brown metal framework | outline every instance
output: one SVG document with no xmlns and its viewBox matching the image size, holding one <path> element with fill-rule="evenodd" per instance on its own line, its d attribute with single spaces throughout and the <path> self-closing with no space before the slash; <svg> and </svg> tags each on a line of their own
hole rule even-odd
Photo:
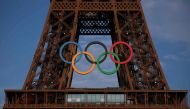
<svg viewBox="0 0 190 109">
<path fill-rule="evenodd" d="M 6 98 L 4 108 L 157 108 L 187 108 L 186 97 L 187 91 L 170 90 L 162 69 L 155 49 L 153 45 L 141 5 L 139 0 L 52 0 L 38 47 L 36 51 L 22 90 L 5 90 Z M 68 41 L 78 41 L 80 34 L 106 34 L 111 35 L 113 43 L 117 41 L 124 41 L 128 43 L 132 46 L 134 53 L 133 59 L 127 64 L 121 65 L 121 69 L 117 72 L 119 87 L 117 88 L 91 89 L 73 89 L 71 86 L 73 71 L 70 65 L 61 61 L 58 53 L 60 45 Z M 81 94 L 85 96 L 89 94 L 103 94 L 105 97 L 105 101 L 99 104 L 95 103 L 68 103 L 67 98 L 68 94 Z M 118 104 L 110 103 L 106 101 L 108 94 L 123 94 L 124 98 L 124 102 Z M 67 60 L 71 60 L 72 56 L 76 53 L 76 46 L 71 45 L 64 49 L 66 51 L 64 56 Z M 125 53 L 129 51 L 123 46 L 117 46 L 114 50 L 119 55 L 122 60 L 126 59 Z M 108 25 L 98 26 L 93 26 L 95 32 L 86 28 L 91 27 L 92 23 L 96 22 L 100 19 L 102 22 L 109 21 Z M 107 32 L 101 31 L 105 28 Z M 81 22 L 86 22 L 85 25 Z"/>
</svg>

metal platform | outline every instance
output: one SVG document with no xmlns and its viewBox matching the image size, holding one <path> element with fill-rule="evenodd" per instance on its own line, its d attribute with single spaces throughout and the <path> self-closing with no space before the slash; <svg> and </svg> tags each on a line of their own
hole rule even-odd
<svg viewBox="0 0 190 109">
<path fill-rule="evenodd" d="M 142 108 L 149 108 L 160 109 L 158 108 L 171 109 L 176 108 L 180 109 L 184 108 L 188 108 L 186 101 L 187 97 L 187 90 L 129 90 L 118 88 L 110 88 L 100 89 L 102 88 L 96 89 L 78 89 L 72 88 L 74 89 L 56 90 L 5 90 L 6 96 L 6 101 L 4 107 L 5 108 L 113 108 L 117 109 L 120 108 L 131 108 L 129 109 L 137 108 L 141 109 Z"/>
</svg>

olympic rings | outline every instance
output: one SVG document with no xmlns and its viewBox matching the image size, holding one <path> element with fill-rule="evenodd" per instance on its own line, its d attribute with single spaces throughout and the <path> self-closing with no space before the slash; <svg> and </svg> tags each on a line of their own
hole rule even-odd
<svg viewBox="0 0 190 109">
<path fill-rule="evenodd" d="M 63 49 L 66 45 L 70 44 L 74 44 L 77 45 L 80 51 L 82 52 L 82 48 L 81 47 L 78 43 L 74 42 L 68 42 L 64 43 L 60 48 L 59 51 L 59 55 L 62 61 L 68 64 L 70 64 L 72 63 L 66 60 L 65 59 L 63 56 L 62 51 L 63 53 Z M 81 54 L 80 57 L 74 62 L 78 62 L 82 56 Z"/>
<path fill-rule="evenodd" d="M 120 66 L 120 64 L 118 64 L 115 70 L 110 71 L 102 70 L 100 67 L 100 61 L 101 57 L 105 55 L 110 54 L 114 55 L 119 62 L 121 60 L 119 58 L 115 53 L 111 52 L 104 52 L 98 57 L 97 62 L 97 66 L 99 70 L 103 73 L 107 75 L 110 75 L 115 73 L 119 70 Z"/>
<path fill-rule="evenodd" d="M 62 45 L 59 50 L 59 55 L 62 61 L 63 61 L 68 64 L 71 64 L 72 66 L 72 67 L 76 73 L 80 74 L 85 75 L 89 73 L 95 68 L 95 64 L 97 64 L 97 67 L 100 71 L 101 72 L 107 75 L 110 75 L 115 73 L 119 70 L 120 66 L 120 64 L 125 64 L 129 62 L 132 58 L 133 54 L 133 50 L 131 46 L 128 43 L 120 41 L 121 42 L 117 42 L 112 45 L 109 52 L 107 50 L 106 46 L 102 43 L 98 41 L 93 41 L 95 42 L 91 42 L 85 47 L 85 51 L 83 53 L 82 50 L 81 46 L 78 43 L 74 42 L 67 42 Z M 123 44 L 126 45 L 129 49 L 130 53 L 129 58 L 124 61 L 120 62 L 120 60 L 117 54 L 112 52 L 113 48 L 117 45 L 119 44 Z M 73 56 L 72 61 L 70 62 L 64 59 L 63 55 L 64 53 L 62 55 L 63 49 L 66 45 L 68 45 L 69 44 L 73 44 L 77 45 L 80 51 L 81 52 L 79 52 Z M 75 65 L 75 62 L 77 62 L 81 59 L 82 55 L 80 54 L 84 54 L 87 60 L 91 63 L 92 63 L 92 64 L 89 70 L 85 72 L 82 72 L 77 69 Z M 101 63 L 106 59 L 108 53 L 109 55 L 110 53 L 110 57 L 112 61 L 118 64 L 116 68 L 117 69 L 111 70 L 113 71 L 108 71 L 101 69 L 100 64 Z M 92 54 L 88 52 L 87 51 L 88 47 L 92 45 L 93 44 L 98 44 L 102 46 L 105 50 L 105 52 L 104 52 L 98 56 L 97 62 L 96 60 Z M 80 56 L 80 57 L 76 59 L 76 58 L 79 54 Z M 88 57 L 88 56 L 91 58 L 90 60 Z M 102 56 L 104 56 L 103 60 L 102 57 Z M 115 56 L 116 60 L 114 58 Z"/>
<path fill-rule="evenodd" d="M 72 61 L 72 67 L 76 73 L 77 72 L 79 74 L 85 75 L 89 73 L 95 68 L 95 64 L 92 64 L 92 65 L 88 71 L 84 72 L 79 71 L 74 64 L 75 62 L 76 57 L 81 54 L 81 53 L 79 51 L 77 54 L 73 56 Z M 91 53 L 87 52 L 81 52 L 83 53 L 82 54 L 86 54 L 86 55 L 90 56 L 90 59 L 91 57 L 94 62 L 95 60 L 95 59 L 93 55 Z"/>
<path fill-rule="evenodd" d="M 131 46 L 127 43 L 125 42 L 120 41 L 115 43 L 111 46 L 110 51 L 111 52 L 115 46 L 119 44 L 123 44 L 127 46 L 129 48 L 130 52 L 129 58 L 124 61 L 120 62 L 116 61 L 110 53 L 110 57 L 112 60 L 113 61 L 118 64 L 125 64 L 129 62 L 132 58 L 133 54 L 133 50 Z"/>
<path fill-rule="evenodd" d="M 88 48 L 89 47 L 94 44 L 98 44 L 102 46 L 104 48 L 105 52 L 108 52 L 107 48 L 102 42 L 96 41 L 92 41 L 94 42 L 91 42 L 86 46 L 84 51 L 86 52 Z M 85 57 L 90 63 L 98 64 L 96 63 L 98 62 L 90 60 L 86 54 Z M 104 58 L 99 62 L 101 63 L 106 59 L 107 55 L 104 55 Z"/>
</svg>

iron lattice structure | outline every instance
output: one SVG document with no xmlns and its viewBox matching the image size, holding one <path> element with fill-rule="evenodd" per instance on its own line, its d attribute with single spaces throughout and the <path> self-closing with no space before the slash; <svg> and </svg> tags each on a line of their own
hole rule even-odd
<svg viewBox="0 0 190 109">
<path fill-rule="evenodd" d="M 187 90 L 170 90 L 165 77 L 151 39 L 140 2 L 140 0 L 51 0 L 51 3 L 42 34 L 38 47 L 36 51 L 22 90 L 5 90 L 6 98 L 4 108 L 156 108 L 154 109 L 163 108 L 188 108 L 187 103 Z M 121 69 L 117 73 L 118 80 L 119 84 L 119 88 L 72 88 L 71 85 L 73 73 L 72 66 L 61 61 L 58 52 L 59 48 L 64 42 L 71 41 L 77 42 L 79 38 L 79 35 L 93 35 L 111 35 L 112 42 L 123 41 L 128 43 L 132 46 L 134 53 L 132 60 L 129 63 L 121 65 Z M 64 49 L 66 50 L 64 57 L 68 60 L 70 60 L 77 50 L 76 46 L 71 46 L 71 45 Z M 124 46 L 117 46 L 113 51 L 119 54 L 122 60 L 126 60 L 125 54 L 127 51 Z M 94 102 L 92 96 L 95 96 L 96 100 Z M 80 99 L 78 101 L 74 98 Z M 75 98 L 71 97 L 75 95 Z M 120 101 L 117 101 L 118 97 Z"/>
</svg>

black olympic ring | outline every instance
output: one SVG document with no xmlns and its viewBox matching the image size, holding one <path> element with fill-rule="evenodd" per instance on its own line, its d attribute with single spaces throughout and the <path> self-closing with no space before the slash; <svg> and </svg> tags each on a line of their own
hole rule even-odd
<svg viewBox="0 0 190 109">
<path fill-rule="evenodd" d="M 102 46 L 104 48 L 105 52 L 108 52 L 107 48 L 102 42 L 96 41 L 92 41 L 94 42 L 91 42 L 86 46 L 84 51 L 86 52 L 89 47 L 94 44 L 98 44 Z M 97 64 L 97 61 L 95 61 L 95 62 L 90 59 L 89 58 L 85 53 L 85 57 L 90 63 Z M 104 60 L 105 62 L 105 60 L 107 57 L 107 55 L 104 55 L 104 58 L 98 63 L 102 63 Z"/>
</svg>

